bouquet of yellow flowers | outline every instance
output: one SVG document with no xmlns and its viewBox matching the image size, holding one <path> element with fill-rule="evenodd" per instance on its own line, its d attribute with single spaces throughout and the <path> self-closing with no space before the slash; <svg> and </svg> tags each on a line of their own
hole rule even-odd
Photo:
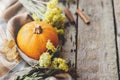
<svg viewBox="0 0 120 80">
<path fill-rule="evenodd" d="M 72 70 L 72 74 L 75 74 L 75 70 L 72 69 L 74 69 L 73 65 L 69 62 L 66 62 L 66 60 L 62 58 L 61 59 L 58 55 L 59 52 L 60 54 L 60 50 L 58 46 L 57 48 L 49 41 L 51 40 L 48 40 L 46 45 L 47 51 L 42 54 L 39 59 L 39 63 L 33 67 L 33 69 L 27 74 L 22 76 L 18 76 L 16 80 L 37 80 L 44 79 L 50 76 L 55 76 L 57 74 L 63 73 L 67 73 L 71 74 L 71 70 Z"/>
</svg>

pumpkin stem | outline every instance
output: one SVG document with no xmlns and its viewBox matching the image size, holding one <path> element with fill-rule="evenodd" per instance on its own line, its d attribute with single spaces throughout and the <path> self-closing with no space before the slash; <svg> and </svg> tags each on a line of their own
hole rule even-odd
<svg viewBox="0 0 120 80">
<path fill-rule="evenodd" d="M 35 27 L 35 32 L 33 33 L 38 34 L 42 33 L 42 29 L 40 25 L 37 24 Z"/>
</svg>

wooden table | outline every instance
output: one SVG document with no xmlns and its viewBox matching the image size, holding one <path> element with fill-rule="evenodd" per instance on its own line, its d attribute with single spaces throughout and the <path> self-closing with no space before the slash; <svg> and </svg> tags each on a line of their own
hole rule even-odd
<svg viewBox="0 0 120 80">
<path fill-rule="evenodd" d="M 73 64 L 74 62 L 79 76 L 80 77 L 76 79 L 79 80 L 119 80 L 118 73 L 119 75 L 119 64 L 120 46 L 120 0 L 75 0 L 76 2 L 76 4 L 70 4 L 70 6 L 67 6 L 71 11 L 74 16 L 76 23 L 75 25 L 71 25 L 71 24 L 65 28 L 65 35 L 66 41 L 64 46 L 63 47 L 63 52 L 64 58 L 72 60 Z M 90 23 L 89 25 L 84 23 L 82 19 L 79 16 L 75 15 L 77 8 L 80 8 L 86 16 L 90 19 Z"/>
<path fill-rule="evenodd" d="M 73 17 L 74 15 L 75 24 L 71 24 L 69 23 L 65 28 L 65 43 L 62 48 L 62 56 L 67 60 L 71 60 L 73 64 L 74 62 L 79 76 L 76 80 L 119 80 L 119 72 L 120 66 L 119 68 L 120 61 L 119 63 L 120 57 L 119 59 L 120 51 L 120 0 L 74 0 L 75 2 L 75 4 L 60 4 L 62 7 L 66 7 L 69 8 L 72 13 Z M 85 24 L 83 20 L 77 15 L 75 14 L 78 7 L 90 20 L 90 24 Z M 60 1 L 64 1 L 66 0 L 62 0 Z"/>
</svg>

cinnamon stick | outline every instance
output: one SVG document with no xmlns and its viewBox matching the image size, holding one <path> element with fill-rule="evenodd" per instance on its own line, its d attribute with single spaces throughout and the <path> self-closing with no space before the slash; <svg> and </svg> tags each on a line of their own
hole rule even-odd
<svg viewBox="0 0 120 80">
<path fill-rule="evenodd" d="M 74 19 L 71 12 L 68 8 L 65 8 L 64 11 L 66 16 L 71 23 L 75 23 Z"/>
<path fill-rule="evenodd" d="M 79 9 L 77 9 L 76 13 L 81 17 L 86 24 L 89 24 L 90 23 L 90 19 L 89 21 L 88 17 L 86 17 L 84 13 Z"/>
</svg>

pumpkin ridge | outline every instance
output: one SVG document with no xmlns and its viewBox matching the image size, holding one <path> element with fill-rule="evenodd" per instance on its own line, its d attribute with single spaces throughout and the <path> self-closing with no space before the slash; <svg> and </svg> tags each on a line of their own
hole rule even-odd
<svg viewBox="0 0 120 80">
<path fill-rule="evenodd" d="M 45 47 L 45 45 L 41 43 L 44 43 L 45 41 L 44 41 L 44 37 L 42 35 L 37 35 L 37 34 L 33 36 L 36 36 L 36 39 L 37 39 L 37 43 L 38 44 L 36 48 L 38 52 L 36 52 L 37 55 L 36 57 L 32 57 L 32 58 L 36 58 L 39 59 L 39 55 L 41 52 L 46 51 L 42 48 Z M 31 53 L 31 55 L 34 55 L 35 53 Z M 39 44 L 42 44 L 42 45 L 39 45 Z M 41 49 L 40 47 L 42 47 Z M 33 45 L 36 46 L 36 45 Z M 40 46 L 38 47 L 38 46 Z M 35 37 L 34 38 L 35 38 Z M 39 38 L 38 38 L 39 37 Z M 38 42 L 39 42 L 39 43 Z"/>
</svg>

